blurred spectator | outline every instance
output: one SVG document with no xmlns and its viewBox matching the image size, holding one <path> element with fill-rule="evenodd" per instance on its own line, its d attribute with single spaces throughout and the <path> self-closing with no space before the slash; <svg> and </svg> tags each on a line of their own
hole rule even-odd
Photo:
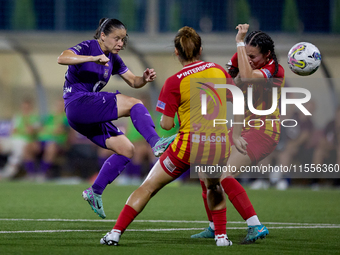
<svg viewBox="0 0 340 255">
<path fill-rule="evenodd" d="M 69 134 L 68 149 L 66 153 L 66 165 L 65 170 L 67 171 L 62 174 L 63 177 L 78 176 L 83 179 L 87 179 L 89 178 L 98 171 L 98 153 L 97 155 L 98 146 L 93 143 L 86 137 L 82 135 L 73 129 L 71 127 Z"/>
<path fill-rule="evenodd" d="M 315 136 L 316 132 L 311 116 L 307 116 L 298 109 L 287 116 L 285 125 L 294 125 L 295 122 L 289 123 L 288 119 L 294 119 L 298 124 L 294 127 L 285 127 L 281 126 L 281 132 L 279 144 L 277 146 L 275 151 L 265 159 L 259 163 L 263 165 L 280 166 L 290 166 L 290 164 L 300 164 L 311 163 L 314 149 L 315 149 L 317 136 Z M 250 188 L 255 189 L 265 189 L 272 185 L 273 185 L 279 190 L 286 190 L 290 183 L 289 176 L 284 176 L 283 172 L 279 171 L 269 173 L 269 182 L 264 179 L 258 179 L 251 184 Z M 315 103 L 311 100 L 304 105 L 309 112 L 313 113 L 315 110 Z"/>
<path fill-rule="evenodd" d="M 278 165 L 288 166 L 288 167 L 296 161 L 300 164 L 311 163 L 312 159 L 313 152 L 316 144 L 313 135 L 316 131 L 311 116 L 307 116 L 299 110 L 298 110 L 293 113 L 292 119 L 296 120 L 298 124 L 294 127 L 283 127 L 283 139 L 286 140 L 281 152 L 278 155 Z M 278 189 L 284 190 L 288 188 L 289 183 L 289 179 L 283 179 L 283 173 L 281 172 L 270 174 L 270 179 L 271 183 L 275 184 Z M 313 114 L 315 110 L 315 103 L 311 100 L 304 105 L 309 112 Z"/>
<path fill-rule="evenodd" d="M 317 165 L 320 164 L 340 164 L 340 145 L 339 141 L 340 137 L 340 108 L 339 106 L 336 112 L 334 119 L 329 122 L 323 130 L 322 135 L 314 152 L 313 157 L 313 163 Z M 339 179 L 334 179 L 334 184 L 339 186 Z M 314 186 L 316 183 L 314 180 Z"/>
<path fill-rule="evenodd" d="M 55 104 L 55 108 L 53 112 L 44 117 L 44 118 L 37 134 L 37 139 L 28 143 L 25 148 L 24 153 L 24 163 L 25 169 L 31 178 L 35 176 L 38 181 L 44 181 L 47 177 L 48 172 L 55 163 L 57 158 L 61 153 L 65 151 L 69 128 L 66 116 L 64 110 L 64 104 L 62 100 L 58 100 Z M 39 162 L 36 162 L 40 160 L 40 164 L 36 164 Z M 38 169 L 35 168 L 39 165 Z"/>
<path fill-rule="evenodd" d="M 6 163 L 9 155 L 11 151 L 12 145 L 11 135 L 12 131 L 12 121 L 10 120 L 1 120 L 0 123 L 0 167 L 2 168 Z"/>
<path fill-rule="evenodd" d="M 8 160 L 2 171 L 0 173 L 0 178 L 13 178 L 19 171 L 19 166 L 21 165 L 23 158 L 24 149 L 28 143 L 33 142 L 36 138 L 38 128 L 40 124 L 38 115 L 34 111 L 34 104 L 32 98 L 23 98 L 21 105 L 21 112 L 15 115 L 13 119 L 13 127 L 10 140 L 10 145 L 6 146 L 9 153 L 8 156 Z"/>
</svg>

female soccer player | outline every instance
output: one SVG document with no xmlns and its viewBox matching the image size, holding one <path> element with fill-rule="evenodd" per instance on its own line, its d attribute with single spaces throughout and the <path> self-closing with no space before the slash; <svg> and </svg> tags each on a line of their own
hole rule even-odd
<svg viewBox="0 0 340 255">
<path fill-rule="evenodd" d="M 274 43 L 270 36 L 261 31 L 250 32 L 246 38 L 249 26 L 248 24 L 241 24 L 235 28 L 239 30 L 236 36 L 237 52 L 228 64 L 229 73 L 233 76 L 238 87 L 242 89 L 243 93 L 246 93 L 249 86 L 253 87 L 253 100 L 254 108 L 258 110 L 264 110 L 272 107 L 272 87 L 278 87 L 278 101 L 280 97 L 280 88 L 284 86 L 284 70 L 282 66 L 278 64 L 277 58 L 274 49 Z M 247 153 L 245 154 L 237 149 L 230 138 L 232 145 L 231 154 L 226 165 L 235 166 L 238 171 L 243 166 L 255 165 L 274 151 L 275 148 L 278 143 L 280 134 L 280 124 L 276 121 L 268 121 L 271 119 L 280 119 L 280 112 L 278 107 L 270 116 L 261 116 L 253 114 L 249 109 L 246 109 L 245 116 L 245 121 L 246 125 L 242 131 L 242 136 L 247 143 Z M 241 185 L 234 177 L 227 173 L 223 173 L 221 179 L 221 184 L 229 199 L 248 225 L 248 234 L 242 243 L 251 243 L 259 238 L 263 238 L 270 233 L 267 228 L 261 224 L 251 203 L 244 189 Z M 211 215 L 207 206 L 206 193 L 206 189 L 201 181 L 203 192 L 202 194 L 210 224 L 203 232 L 192 236 L 192 238 L 210 238 L 214 236 L 214 228 Z M 228 136 L 233 136 L 236 128 L 232 128 Z M 257 120 L 248 124 L 248 120 Z"/>
<path fill-rule="evenodd" d="M 151 82 L 157 77 L 154 69 L 147 68 L 141 76 L 135 76 L 126 66 L 118 54 L 126 45 L 127 37 L 127 30 L 123 23 L 116 19 L 102 18 L 94 36 L 94 40 L 88 40 L 66 50 L 58 58 L 58 64 L 69 65 L 65 76 L 64 95 L 65 109 L 68 121 L 71 127 L 101 147 L 116 152 L 106 160 L 101 169 L 98 176 L 93 185 L 82 193 L 84 199 L 88 201 L 91 207 L 100 217 L 105 218 L 101 196 L 105 187 L 115 179 L 124 169 L 129 162 L 134 152 L 134 147 L 121 130 L 110 122 L 122 117 L 130 116 L 135 127 L 152 147 L 156 156 L 163 152 L 172 140 L 160 138 L 155 131 L 155 127 L 149 113 L 140 100 L 120 94 L 119 90 L 115 93 L 105 92 L 99 92 L 107 83 L 111 75 L 119 74 L 131 88 L 142 88 L 147 82 Z"/>
<path fill-rule="evenodd" d="M 162 129 L 170 130 L 174 125 L 174 118 L 177 111 L 180 125 L 180 129 L 174 141 L 156 163 L 141 186 L 131 194 L 119 216 L 113 229 L 101 239 L 101 244 L 117 245 L 121 235 L 135 218 L 143 209 L 151 198 L 164 186 L 177 178 L 183 173 L 189 169 L 191 163 L 203 164 L 207 163 L 212 164 L 220 163 L 225 164 L 230 152 L 230 143 L 227 135 L 228 131 L 226 125 L 220 129 L 213 129 L 212 120 L 207 120 L 201 113 L 201 103 L 200 99 L 204 90 L 216 91 L 222 102 L 226 102 L 226 95 L 225 90 L 219 92 L 209 80 L 202 78 L 217 78 L 223 84 L 232 83 L 232 78 L 222 67 L 214 63 L 200 61 L 201 49 L 201 39 L 194 29 L 187 27 L 183 27 L 178 32 L 174 40 L 175 50 L 176 55 L 183 66 L 182 70 L 167 79 L 161 91 L 156 110 L 162 113 L 161 125 Z M 215 227 L 215 238 L 217 246 L 227 246 L 232 245 L 226 234 L 226 212 L 225 197 L 220 186 L 219 178 L 213 178 L 209 175 L 205 175 L 204 181 L 207 188 L 207 194 L 209 207 Z M 226 118 L 226 113 L 225 103 L 220 109 L 216 118 Z M 214 108 L 214 103 L 211 99 L 208 103 L 208 109 Z M 203 137 L 213 137 L 217 139 L 203 141 Z M 239 142 L 244 145 L 244 141 Z M 241 145 L 239 150 L 243 150 Z"/>
</svg>

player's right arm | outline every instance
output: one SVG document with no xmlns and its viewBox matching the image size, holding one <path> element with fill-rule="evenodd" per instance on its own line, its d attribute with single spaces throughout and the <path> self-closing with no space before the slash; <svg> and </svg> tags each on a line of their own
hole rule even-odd
<svg viewBox="0 0 340 255">
<path fill-rule="evenodd" d="M 167 130 L 169 130 L 175 127 L 175 122 L 173 117 L 169 117 L 169 116 L 163 114 L 161 117 L 160 124 L 161 128 Z"/>
<path fill-rule="evenodd" d="M 247 153 L 247 146 L 248 144 L 241 135 L 243 125 L 239 124 L 235 124 L 233 127 L 232 139 L 233 139 L 234 144 L 238 151 L 244 155 L 248 154 Z M 237 123 L 242 123 L 244 119 L 244 115 L 235 115 L 234 118 L 234 122 Z"/>
<path fill-rule="evenodd" d="M 108 64 L 107 63 L 111 60 L 105 56 L 105 54 L 100 55 L 96 56 L 84 55 L 78 55 L 73 52 L 73 51 L 68 49 L 68 50 L 63 51 L 59 57 L 58 58 L 58 64 L 65 65 L 74 65 L 81 64 L 87 62 L 94 62 L 98 64 L 108 66 Z"/>
</svg>

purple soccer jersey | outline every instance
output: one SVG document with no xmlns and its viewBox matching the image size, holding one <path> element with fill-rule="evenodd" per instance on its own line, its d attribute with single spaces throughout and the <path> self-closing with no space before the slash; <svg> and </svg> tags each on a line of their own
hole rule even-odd
<svg viewBox="0 0 340 255">
<path fill-rule="evenodd" d="M 117 96 L 120 92 L 113 93 L 100 91 L 107 83 L 111 75 L 118 74 L 120 75 L 126 73 L 128 69 L 118 54 L 110 53 L 106 56 L 110 59 L 109 66 L 100 65 L 93 62 L 87 62 L 76 65 L 69 65 L 65 76 L 64 93 L 65 109 L 67 118 L 70 126 L 81 134 L 85 136 L 93 142 L 103 148 L 107 148 L 106 141 L 110 138 L 125 134 L 111 122 L 119 118 L 118 113 Z M 125 168 L 125 166 L 131 161 L 126 155 L 113 154 L 104 163 L 92 187 L 94 193 L 101 195 L 106 186 L 114 180 Z M 155 126 L 151 117 L 144 105 L 137 103 L 130 110 L 130 116 L 136 128 L 149 143 L 153 147 L 159 138 L 154 129 Z M 75 54 L 80 55 L 96 56 L 104 54 L 97 40 L 88 40 L 70 48 Z"/>
<path fill-rule="evenodd" d="M 121 93 L 98 92 L 105 86 L 109 80 L 111 75 L 118 74 L 124 74 L 128 69 L 118 54 L 110 53 L 106 56 L 110 59 L 109 66 L 100 65 L 93 62 L 87 62 L 76 65 L 69 65 L 65 75 L 64 92 L 63 96 L 65 103 L 66 116 L 71 127 L 88 138 L 96 144 L 106 149 L 105 141 L 108 137 L 124 134 L 110 121 L 118 119 L 117 112 L 116 95 Z M 76 55 L 84 55 L 95 56 L 104 54 L 99 45 L 98 40 L 88 40 L 70 48 Z"/>
<path fill-rule="evenodd" d="M 106 85 L 109 80 L 111 75 L 118 74 L 123 74 L 128 71 L 128 69 L 118 54 L 109 53 L 107 57 L 111 60 L 108 62 L 109 66 L 100 65 L 93 62 L 88 62 L 76 65 L 69 65 L 65 76 L 64 93 L 65 105 L 67 105 L 70 101 L 74 100 L 76 96 L 73 94 L 76 92 L 98 92 Z M 88 40 L 68 49 L 71 50 L 78 55 L 83 55 L 96 56 L 104 54 L 99 45 L 98 40 Z"/>
<path fill-rule="evenodd" d="M 128 69 L 118 54 L 110 53 L 106 56 L 110 59 L 109 66 L 100 65 L 93 62 L 87 62 L 76 65 L 69 65 L 68 69 L 65 76 L 64 92 L 65 110 L 68 121 L 71 127 L 101 147 L 106 148 L 106 140 L 111 137 L 124 134 L 111 122 L 118 119 L 118 115 L 117 96 L 120 92 L 113 93 L 100 91 L 107 83 L 111 75 L 127 73 Z M 135 104 L 130 111 L 131 118 L 136 128 L 149 143 L 153 146 L 160 139 L 154 129 L 154 123 L 147 110 L 143 104 Z M 95 56 L 104 54 L 97 40 L 88 40 L 68 49 L 79 55 L 84 55 Z"/>
</svg>

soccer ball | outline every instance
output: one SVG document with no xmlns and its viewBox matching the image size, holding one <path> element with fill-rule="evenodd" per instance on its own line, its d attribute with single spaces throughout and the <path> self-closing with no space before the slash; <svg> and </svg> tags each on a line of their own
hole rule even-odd
<svg viewBox="0 0 340 255">
<path fill-rule="evenodd" d="M 321 63 L 321 56 L 320 52 L 316 46 L 310 43 L 306 42 L 301 42 L 296 44 L 289 50 L 288 55 L 288 64 L 291 70 L 295 73 L 299 75 L 304 76 L 311 75 L 317 70 Z"/>
</svg>

